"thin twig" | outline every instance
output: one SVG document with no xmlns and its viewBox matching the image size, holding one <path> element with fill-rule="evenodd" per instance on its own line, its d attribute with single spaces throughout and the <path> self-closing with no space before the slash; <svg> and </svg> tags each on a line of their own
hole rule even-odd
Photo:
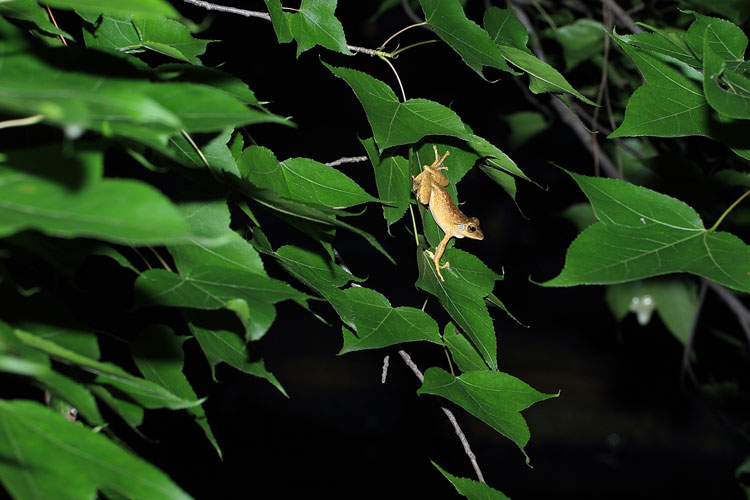
<svg viewBox="0 0 750 500">
<path fill-rule="evenodd" d="M 441 409 L 445 414 L 451 423 L 463 447 L 466 454 L 469 458 L 479 481 L 486 483 L 475 455 L 472 451 L 469 443 L 452 412 L 448 409 L 441 406 Z M 420 370 L 408 354 L 403 350 L 399 350 L 398 353 L 406 364 L 423 384 L 424 381 L 424 376 Z"/>
<path fill-rule="evenodd" d="M 23 118 L 7 120 L 0 122 L 0 129 L 7 128 L 22 126 L 32 125 L 40 122 L 44 119 L 44 115 L 38 114 Z"/>
<path fill-rule="evenodd" d="M 571 129 L 581 142 L 592 155 L 595 155 L 594 147 L 591 139 L 591 135 L 572 113 L 570 109 L 557 98 L 553 97 L 550 102 L 552 107 L 556 112 L 562 121 Z M 533 53 L 541 60 L 546 62 L 546 56 L 537 36 L 534 28 L 530 20 L 523 10 L 518 5 L 514 5 L 514 11 L 516 16 L 526 28 L 530 35 L 530 41 Z M 618 170 L 610 158 L 602 151 L 599 156 L 599 161 L 601 168 L 609 176 L 613 178 L 622 178 Z"/>
<path fill-rule="evenodd" d="M 205 9 L 211 11 L 223 12 L 241 15 L 247 17 L 253 17 L 265 19 L 269 21 L 271 20 L 271 15 L 265 12 L 253 11 L 215 4 L 201 0 L 182 0 L 185 2 Z"/>
<path fill-rule="evenodd" d="M 55 28 L 60 29 L 49 6 L 44 5 L 46 8 L 51 21 L 55 27 Z M 59 36 L 64 46 L 67 46 L 67 42 L 65 38 L 62 34 L 57 35 Z"/>
<path fill-rule="evenodd" d="M 354 163 L 368 161 L 368 156 L 358 156 L 354 157 L 343 157 L 333 161 L 325 163 L 325 165 L 330 167 L 337 166 L 343 164 L 350 163 Z"/>
<path fill-rule="evenodd" d="M 726 288 L 719 284 L 709 280 L 706 280 L 708 287 L 721 298 L 727 306 L 735 315 L 746 338 L 749 348 L 750 346 L 750 312 L 740 300 Z"/>
<path fill-rule="evenodd" d="M 607 86 L 607 76 L 609 56 L 609 36 L 604 36 L 603 60 L 600 81 L 596 102 L 597 105 L 601 105 Z M 596 107 L 593 112 L 593 116 L 591 125 L 594 133 L 591 138 L 594 151 L 594 175 L 599 178 L 599 153 L 600 149 L 598 141 L 595 134 L 598 132 L 598 118 L 601 107 Z M 607 3 L 603 3 L 602 10 L 602 17 L 605 27 L 608 32 L 611 30 L 611 12 Z"/>
<path fill-rule="evenodd" d="M 386 383 L 387 376 L 388 372 L 390 355 L 386 355 L 384 358 L 383 363 L 381 378 L 381 383 L 384 384 Z"/>
<path fill-rule="evenodd" d="M 690 355 L 692 351 L 697 330 L 698 322 L 705 299 L 706 291 L 709 282 L 706 278 L 701 278 L 701 283 L 697 305 L 690 332 L 684 346 L 682 359 L 680 379 L 683 384 L 685 377 L 687 374 L 695 384 L 696 378 L 691 366 L 690 365 Z"/>
<path fill-rule="evenodd" d="M 405 12 L 410 19 L 416 23 L 421 23 L 425 21 L 419 17 L 411 7 L 409 0 L 402 0 L 402 5 Z"/>
<path fill-rule="evenodd" d="M 613 0 L 601 0 L 603 4 L 607 5 L 617 19 L 628 28 L 631 32 L 635 33 L 639 33 L 643 31 L 623 9 Z"/>
</svg>

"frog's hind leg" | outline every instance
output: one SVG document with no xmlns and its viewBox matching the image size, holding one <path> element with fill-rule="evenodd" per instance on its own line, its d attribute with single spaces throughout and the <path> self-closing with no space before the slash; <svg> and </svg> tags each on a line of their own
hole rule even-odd
<svg viewBox="0 0 750 500">
<path fill-rule="evenodd" d="M 446 246 L 452 235 L 446 234 L 439 244 L 434 254 L 428 250 L 428 254 L 433 261 L 438 275 L 441 281 L 445 281 L 441 273 L 441 269 L 449 268 L 449 262 L 444 262 L 441 266 L 439 262 L 445 250 Z"/>
</svg>

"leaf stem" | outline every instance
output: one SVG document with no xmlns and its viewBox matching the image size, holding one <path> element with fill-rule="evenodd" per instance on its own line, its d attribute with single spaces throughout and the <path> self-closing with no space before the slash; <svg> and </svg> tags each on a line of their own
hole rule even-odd
<svg viewBox="0 0 750 500">
<path fill-rule="evenodd" d="M 728 207 L 725 211 L 711 228 L 706 231 L 708 232 L 712 232 L 717 229 L 720 224 L 729 213 L 745 198 L 750 194 L 750 189 L 744 193 Z"/>
<path fill-rule="evenodd" d="M 0 122 L 0 129 L 13 127 L 22 126 L 32 125 L 40 122 L 44 119 L 44 115 L 40 114 L 36 114 L 28 117 L 4 121 Z"/>
<path fill-rule="evenodd" d="M 416 23 L 403 28 L 398 31 L 392 35 L 384 42 L 380 45 L 379 49 L 384 49 L 387 44 L 393 39 L 400 34 L 411 28 L 422 26 L 427 24 L 426 20 L 421 22 L 417 23 Z"/>
<path fill-rule="evenodd" d="M 438 39 L 429 39 L 431 40 L 426 40 L 418 42 L 396 50 L 390 53 L 383 53 L 382 56 L 394 58 L 400 53 L 408 49 L 427 44 L 432 43 L 438 42 Z"/>
</svg>

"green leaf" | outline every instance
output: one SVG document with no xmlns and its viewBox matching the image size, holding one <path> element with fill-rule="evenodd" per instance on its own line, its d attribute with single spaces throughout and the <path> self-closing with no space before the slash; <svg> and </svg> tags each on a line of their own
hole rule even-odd
<svg viewBox="0 0 750 500">
<path fill-rule="evenodd" d="M 307 296 L 283 282 L 255 273 L 251 273 L 228 267 L 205 266 L 199 267 L 187 274 L 179 274 L 159 269 L 153 269 L 140 274 L 134 285 L 137 295 L 136 306 L 157 305 L 213 310 L 224 309 L 234 312 L 245 327 L 247 340 L 254 340 L 263 336 L 269 329 L 275 318 L 276 312 L 273 304 L 283 300 L 293 299 L 303 304 Z"/>
<path fill-rule="evenodd" d="M 241 175 L 246 177 L 258 187 L 270 189 L 286 198 L 318 204 L 332 208 L 345 208 L 355 205 L 378 200 L 368 194 L 357 184 L 344 174 L 333 168 L 307 158 L 294 158 L 279 162 L 270 150 L 256 145 L 244 150 L 238 162 Z"/>
<path fill-rule="evenodd" d="M 683 74 L 648 52 L 629 44 L 626 38 L 614 34 L 613 37 L 634 62 L 643 76 L 646 82 L 633 93 L 628 102 L 624 121 L 608 138 L 648 135 L 662 137 L 679 137 L 693 135 L 703 135 L 711 138 L 709 108 L 699 84 L 689 79 Z"/>
<path fill-rule="evenodd" d="M 138 14 L 163 15 L 176 18 L 180 17 L 178 12 L 165 0 L 119 0 L 116 2 L 108 2 L 105 7 L 102 7 L 102 2 L 97 0 L 45 0 L 45 3 L 52 7 L 64 9 L 80 9 L 97 12 L 109 12 L 117 14 Z"/>
<path fill-rule="evenodd" d="M 116 414 L 120 416 L 131 428 L 135 429 L 142 424 L 145 412 L 142 407 L 126 399 L 121 398 L 114 395 L 103 386 L 93 385 L 88 387 L 94 395 L 111 409 Z"/>
<path fill-rule="evenodd" d="M 17 326 L 23 330 L 30 331 L 39 337 L 48 340 L 77 353 L 93 359 L 99 359 L 100 353 L 97 337 L 94 333 L 56 325 L 31 321 L 18 323 Z M 48 309 L 47 312 L 54 314 L 52 310 Z"/>
<path fill-rule="evenodd" d="M 750 291 L 750 247 L 730 233 L 706 230 L 698 214 L 687 204 L 663 194 L 616 179 L 594 178 L 568 172 L 587 196 L 599 221 L 583 231 L 569 247 L 564 268 L 557 277 L 542 284 L 546 286 L 572 286 L 582 284 L 612 284 L 671 273 L 686 272 L 702 276 L 737 290 Z"/>
<path fill-rule="evenodd" d="M 607 303 L 617 319 L 622 320 L 629 311 L 637 315 L 639 324 L 643 325 L 647 323 L 652 312 L 656 311 L 667 328 L 682 344 L 686 344 L 690 335 L 697 310 L 697 287 L 694 281 L 679 277 L 668 277 L 634 281 L 608 286 L 606 295 Z"/>
<path fill-rule="evenodd" d="M 33 23 L 41 30 L 52 35 L 62 35 L 69 40 L 74 41 L 73 37 L 64 31 L 56 27 L 50 20 L 49 15 L 45 9 L 35 0 L 14 0 L 0 3 L 0 13 L 5 16 L 16 19 Z"/>
<path fill-rule="evenodd" d="M 532 111 L 520 111 L 503 117 L 510 127 L 511 131 L 509 136 L 506 141 L 509 147 L 514 149 L 520 147 L 525 143 L 540 134 L 550 126 L 543 114 Z"/>
<path fill-rule="evenodd" d="M 701 63 L 691 51 L 688 47 L 685 41 L 685 32 L 674 30 L 658 30 L 654 28 L 649 28 L 655 31 L 652 33 L 644 32 L 623 37 L 631 44 L 653 53 L 661 54 L 673 59 L 695 67 L 699 67 Z"/>
<path fill-rule="evenodd" d="M 124 244 L 156 244 L 185 240 L 191 235 L 181 215 L 168 199 L 154 188 L 140 181 L 121 179 L 99 179 L 102 167 L 102 153 L 82 149 L 70 156 L 62 155 L 54 147 L 38 147 L 30 150 L 6 153 L 0 161 L 0 235 L 4 236 L 28 229 L 36 229 L 53 236 L 70 237 L 88 236 Z"/>
<path fill-rule="evenodd" d="M 457 325 L 463 330 L 479 352 L 487 365 L 493 370 L 497 370 L 497 343 L 493 323 L 483 299 L 491 293 L 498 276 L 473 255 L 454 248 L 448 248 L 441 260 L 442 263 L 449 262 L 451 266 L 441 271 L 446 280 L 442 282 L 437 275 L 434 263 L 421 248 L 417 253 L 417 260 L 419 268 L 419 276 L 417 287 L 437 297 L 441 304 L 451 316 Z"/>
<path fill-rule="evenodd" d="M 279 42 L 284 43 L 290 42 L 293 38 L 290 25 L 288 13 L 283 12 L 280 0 L 264 0 L 270 15 L 275 33 Z"/>
<path fill-rule="evenodd" d="M 385 154 L 380 155 L 373 139 L 369 138 L 361 141 L 373 166 L 378 194 L 383 201 L 383 213 L 388 227 L 402 218 L 405 213 L 410 199 L 411 186 L 408 160 L 401 156 Z"/>
<path fill-rule="evenodd" d="M 566 65 L 566 72 L 568 72 L 582 62 L 603 54 L 605 31 L 601 23 L 592 19 L 582 18 L 572 23 L 550 31 L 550 35 L 562 46 Z"/>
<path fill-rule="evenodd" d="M 456 364 L 461 372 L 481 370 L 487 370 L 487 366 L 481 356 L 466 337 L 458 332 L 454 324 L 450 321 L 446 326 L 444 332 L 443 339 L 451 354 L 452 359 Z"/>
<path fill-rule="evenodd" d="M 302 0 L 300 7 L 297 12 L 288 15 L 289 28 L 297 43 L 297 58 L 303 52 L 317 45 L 348 55 L 352 54 L 347 47 L 343 27 L 334 14 L 337 4 L 337 0 Z M 286 32 L 282 24 L 278 29 L 277 34 L 281 40 Z M 278 20 L 274 27 L 276 31 L 279 24 Z M 278 15 L 273 16 L 278 19 Z"/>
<path fill-rule="evenodd" d="M 726 61 L 716 55 L 707 39 L 703 50 L 703 69 L 704 75 L 703 88 L 706 99 L 710 106 L 719 112 L 729 117 L 741 119 L 750 119 L 750 79 L 726 68 Z"/>
<path fill-rule="evenodd" d="M 158 384 L 180 397 L 190 400 L 198 399 L 183 372 L 184 356 L 182 344 L 187 337 L 178 338 L 169 328 L 160 326 L 153 326 L 141 333 L 131 345 L 131 353 L 138 369 L 146 379 Z M 195 406 L 188 409 L 195 421 L 202 429 L 220 457 L 222 456 L 221 450 L 214 436 L 202 406 Z"/>
<path fill-rule="evenodd" d="M 343 269 L 331 259 L 319 253 L 295 246 L 289 245 L 278 248 L 275 252 L 268 248 L 263 251 L 276 258 L 279 264 L 289 273 L 312 290 L 323 295 L 331 291 L 336 291 L 341 287 L 353 281 L 360 282 L 365 280 L 352 275 Z"/>
<path fill-rule="evenodd" d="M 125 393 L 139 404 L 146 408 L 161 408 L 180 409 L 198 405 L 202 402 L 194 398 L 186 399 L 180 397 L 159 385 L 130 374 L 118 366 L 111 363 L 97 361 L 74 352 L 30 333 L 15 329 L 14 335 L 27 346 L 37 350 L 63 362 L 73 365 L 82 370 L 96 375 L 96 382 L 107 385 Z"/>
<path fill-rule="evenodd" d="M 359 71 L 346 68 L 338 68 L 322 63 L 331 71 L 350 85 L 363 107 L 373 132 L 374 139 L 381 151 L 393 146 L 415 143 L 429 135 L 442 135 L 454 137 L 466 141 L 481 157 L 487 157 L 486 161 L 496 167 L 523 178 L 527 178 L 512 160 L 504 153 L 484 139 L 471 133 L 455 112 L 437 103 L 423 99 L 411 99 L 403 103 L 399 102 L 395 94 L 385 83 Z"/>
<path fill-rule="evenodd" d="M 207 44 L 212 40 L 202 40 L 194 38 L 187 27 L 178 21 L 159 16 L 147 15 L 137 15 L 130 13 L 118 15 L 110 13 L 102 16 L 100 21 L 95 26 L 85 27 L 84 34 L 87 46 L 93 46 L 125 52 L 138 51 L 144 49 L 151 50 L 176 59 L 200 65 L 200 61 L 197 56 L 201 55 L 205 52 Z M 87 30 L 94 28 L 92 32 Z"/>
<path fill-rule="evenodd" d="M 206 357 L 211 368 L 213 379 L 217 381 L 215 370 L 216 365 L 223 362 L 244 373 L 268 380 L 274 386 L 285 396 L 288 395 L 274 375 L 266 369 L 262 359 L 252 359 L 249 350 L 250 344 L 246 344 L 237 333 L 220 328 L 210 329 L 201 327 L 194 321 L 195 315 L 190 313 L 187 317 L 191 320 L 188 324 L 192 333 L 198 342 Z"/>
<path fill-rule="evenodd" d="M 489 486 L 485 483 L 471 479 L 458 477 L 449 473 L 444 470 L 434 462 L 431 463 L 443 474 L 443 476 L 451 482 L 456 489 L 458 493 L 464 496 L 470 500 L 509 500 L 507 496 Z"/>
<path fill-rule="evenodd" d="M 528 32 L 510 7 L 503 9 L 496 7 L 490 7 L 486 9 L 483 20 L 483 25 L 493 42 L 499 45 L 504 45 L 528 50 L 526 47 L 528 40 Z"/>
<path fill-rule="evenodd" d="M 343 346 L 339 354 L 343 354 L 359 350 L 380 348 L 407 342 L 424 340 L 442 345 L 436 321 L 419 309 L 408 307 L 392 307 L 388 299 L 377 291 L 361 287 L 352 287 L 344 290 L 327 294 L 329 300 L 343 318 L 353 318 L 357 336 L 345 335 Z"/>
<path fill-rule="evenodd" d="M 230 212 L 225 200 L 183 203 L 179 207 L 192 231 L 196 234 L 216 242 L 209 245 L 204 244 L 199 238 L 192 239 L 188 244 L 169 245 L 169 250 L 175 261 L 176 266 L 180 273 L 189 274 L 207 266 L 224 267 L 266 276 L 263 263 L 258 253 L 251 244 L 230 228 Z"/>
<path fill-rule="evenodd" d="M 394 264 L 395 262 L 377 240 L 370 234 L 338 219 L 338 216 L 353 215 L 340 210 L 335 210 L 315 204 L 290 199 L 282 197 L 270 190 L 258 188 L 240 180 L 238 188 L 245 194 L 261 205 L 284 216 L 291 216 L 306 221 L 317 223 L 325 226 L 342 228 L 355 233 L 364 238 Z"/>
<path fill-rule="evenodd" d="M 735 71 L 744 61 L 744 54 L 748 44 L 748 40 L 742 29 L 727 20 L 709 17 L 695 12 L 690 12 L 695 16 L 695 20 L 691 25 L 685 37 L 685 41 L 692 51 L 701 60 L 704 56 L 704 47 L 708 46 L 718 56 L 727 63 L 729 69 Z"/>
<path fill-rule="evenodd" d="M 424 382 L 417 394 L 431 394 L 441 396 L 460 406 L 473 415 L 489 425 L 498 432 L 512 440 L 523 453 L 528 465 L 530 457 L 526 456 L 525 447 L 529 440 L 530 434 L 528 427 L 520 412 L 533 404 L 560 395 L 540 393 L 522 381 L 506 373 L 494 371 L 476 371 L 468 372 L 456 377 L 439 368 L 431 367 L 424 373 Z"/>
<path fill-rule="evenodd" d="M 150 500 L 186 500 L 191 498 L 158 469 L 113 443 L 103 435 L 95 433 L 79 424 L 67 421 L 55 412 L 35 402 L 17 400 L 13 401 L 0 401 L 0 473 L 3 485 L 14 498 L 20 500 L 44 498 L 71 499 L 95 498 L 98 489 L 106 488 L 131 498 Z"/>
<path fill-rule="evenodd" d="M 458 0 L 420 0 L 426 21 L 439 37 L 458 53 L 467 65 L 484 78 L 482 71 L 485 66 L 499 69 L 513 73 L 488 33 L 466 17 L 463 8 Z"/>
<path fill-rule="evenodd" d="M 66 403 L 77 410 L 79 416 L 85 418 L 88 424 L 92 426 L 104 425 L 105 422 L 97 406 L 96 401 L 90 389 L 70 378 L 51 370 L 40 376 L 36 377 L 39 384 L 54 397 Z"/>
<path fill-rule="evenodd" d="M 512 64 L 527 73 L 530 78 L 530 83 L 529 88 L 531 92 L 536 94 L 545 92 L 562 93 L 569 93 L 573 95 L 583 102 L 596 107 L 596 104 L 574 89 L 560 73 L 550 65 L 540 60 L 533 55 L 523 50 L 514 47 L 498 45 L 498 47 L 503 56 Z"/>
</svg>

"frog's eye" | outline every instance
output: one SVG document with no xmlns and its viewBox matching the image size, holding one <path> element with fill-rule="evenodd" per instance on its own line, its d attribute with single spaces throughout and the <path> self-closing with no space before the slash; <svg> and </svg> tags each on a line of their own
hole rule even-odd
<svg viewBox="0 0 750 500">
<path fill-rule="evenodd" d="M 466 227 L 466 225 L 464 224 L 459 224 L 458 223 L 457 228 L 460 231 L 464 231 Z"/>
<path fill-rule="evenodd" d="M 475 232 L 477 230 L 476 226 L 470 225 L 469 224 L 468 228 L 470 232 Z"/>
</svg>

